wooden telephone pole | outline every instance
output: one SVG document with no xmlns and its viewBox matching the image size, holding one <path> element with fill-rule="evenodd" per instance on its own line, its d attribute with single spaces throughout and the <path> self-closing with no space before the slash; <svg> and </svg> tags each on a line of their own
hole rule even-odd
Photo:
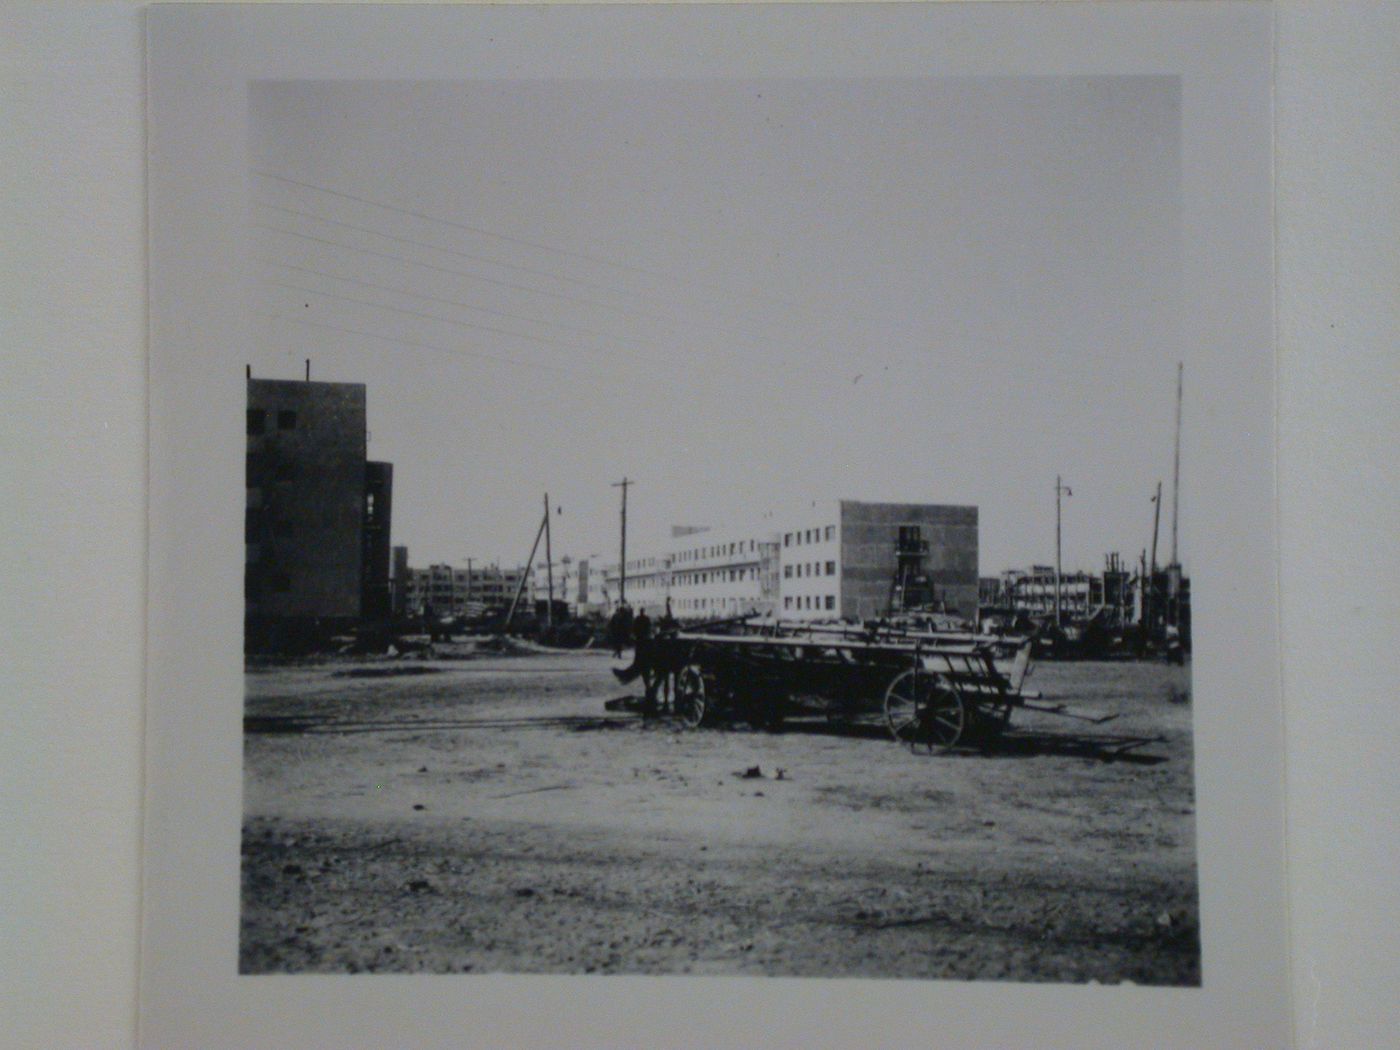
<svg viewBox="0 0 1400 1050">
<path fill-rule="evenodd" d="M 1183 365 L 1179 362 L 1176 407 L 1173 485 L 1172 532 L 1171 565 L 1178 565 L 1178 514 L 1179 492 L 1181 417 L 1182 399 L 1182 379 Z"/>
<path fill-rule="evenodd" d="M 548 627 L 553 627 L 553 606 L 554 594 L 552 570 L 552 557 L 549 498 L 547 493 L 544 493 L 544 522 L 546 553 L 547 597 L 546 623 Z"/>
<path fill-rule="evenodd" d="M 621 539 L 620 562 L 619 604 L 625 603 L 626 597 L 625 589 L 626 583 L 626 551 L 627 529 L 627 491 L 629 486 L 636 483 L 625 476 L 619 483 L 613 483 L 611 487 L 621 487 Z"/>
<path fill-rule="evenodd" d="M 531 571 L 534 557 L 537 551 L 540 540 L 546 534 L 549 523 L 548 513 L 546 509 L 546 513 L 537 531 L 526 566 L 522 572 L 512 601 L 500 630 L 502 635 L 507 632 Z"/>
<path fill-rule="evenodd" d="M 1070 488 L 1062 484 L 1061 477 L 1057 475 L 1056 484 L 1056 552 L 1054 586 L 1054 615 L 1056 628 L 1061 625 L 1061 495 L 1072 496 Z"/>
</svg>

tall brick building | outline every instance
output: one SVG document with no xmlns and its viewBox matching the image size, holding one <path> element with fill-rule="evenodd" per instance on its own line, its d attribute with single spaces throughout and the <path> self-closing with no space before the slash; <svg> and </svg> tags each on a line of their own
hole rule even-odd
<svg viewBox="0 0 1400 1050">
<path fill-rule="evenodd" d="M 392 492 L 392 465 L 367 461 L 366 391 L 363 384 L 248 379 L 245 544 L 245 644 L 249 649 L 278 648 L 388 614 L 389 540 Z"/>
</svg>

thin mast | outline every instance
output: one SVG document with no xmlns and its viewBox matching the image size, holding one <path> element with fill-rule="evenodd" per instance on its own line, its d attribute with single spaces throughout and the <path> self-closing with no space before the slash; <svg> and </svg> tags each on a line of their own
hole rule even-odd
<svg viewBox="0 0 1400 1050">
<path fill-rule="evenodd" d="M 1182 392 L 1182 377 L 1183 365 L 1179 361 L 1176 407 L 1173 488 L 1171 565 L 1178 565 L 1178 517 L 1179 483 Z"/>
<path fill-rule="evenodd" d="M 626 599 L 625 591 L 626 579 L 626 549 L 627 527 L 627 491 L 629 486 L 636 483 L 625 476 L 619 483 L 613 483 L 612 487 L 620 487 L 622 491 L 621 500 L 621 543 L 619 595 L 619 604 L 624 604 Z"/>
<path fill-rule="evenodd" d="M 546 565 L 548 596 L 546 615 L 547 626 L 552 627 L 553 623 L 552 613 L 554 596 L 553 580 L 549 498 L 546 492 L 544 498 L 544 521 L 546 552 Z"/>
</svg>

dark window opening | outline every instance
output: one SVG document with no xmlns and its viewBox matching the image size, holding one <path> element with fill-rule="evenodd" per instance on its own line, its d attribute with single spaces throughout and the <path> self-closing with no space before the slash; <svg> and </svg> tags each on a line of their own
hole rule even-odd
<svg viewBox="0 0 1400 1050">
<path fill-rule="evenodd" d="M 266 412 L 262 409 L 247 409 L 247 436 L 255 436 L 263 434 L 265 430 L 266 420 Z"/>
<path fill-rule="evenodd" d="M 272 590 L 285 593 L 291 590 L 291 580 L 289 575 L 285 573 L 272 573 L 269 578 L 269 583 Z"/>
<path fill-rule="evenodd" d="M 297 414 L 295 410 L 280 410 L 277 417 L 278 427 L 279 430 L 290 430 L 295 428 L 297 424 Z"/>
</svg>

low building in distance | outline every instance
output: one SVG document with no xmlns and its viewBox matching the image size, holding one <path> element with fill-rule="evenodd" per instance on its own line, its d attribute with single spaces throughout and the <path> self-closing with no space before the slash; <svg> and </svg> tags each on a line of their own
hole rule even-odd
<svg viewBox="0 0 1400 1050">
<path fill-rule="evenodd" d="M 503 568 L 497 564 L 476 564 L 464 567 L 441 563 L 424 568 L 409 568 L 405 551 L 405 571 L 403 591 L 403 614 L 416 617 L 429 608 L 438 616 L 479 616 L 489 610 L 509 606 L 519 591 L 523 609 L 532 599 L 530 583 L 532 571 L 522 566 Z M 526 585 L 521 589 L 522 577 Z"/>
</svg>

